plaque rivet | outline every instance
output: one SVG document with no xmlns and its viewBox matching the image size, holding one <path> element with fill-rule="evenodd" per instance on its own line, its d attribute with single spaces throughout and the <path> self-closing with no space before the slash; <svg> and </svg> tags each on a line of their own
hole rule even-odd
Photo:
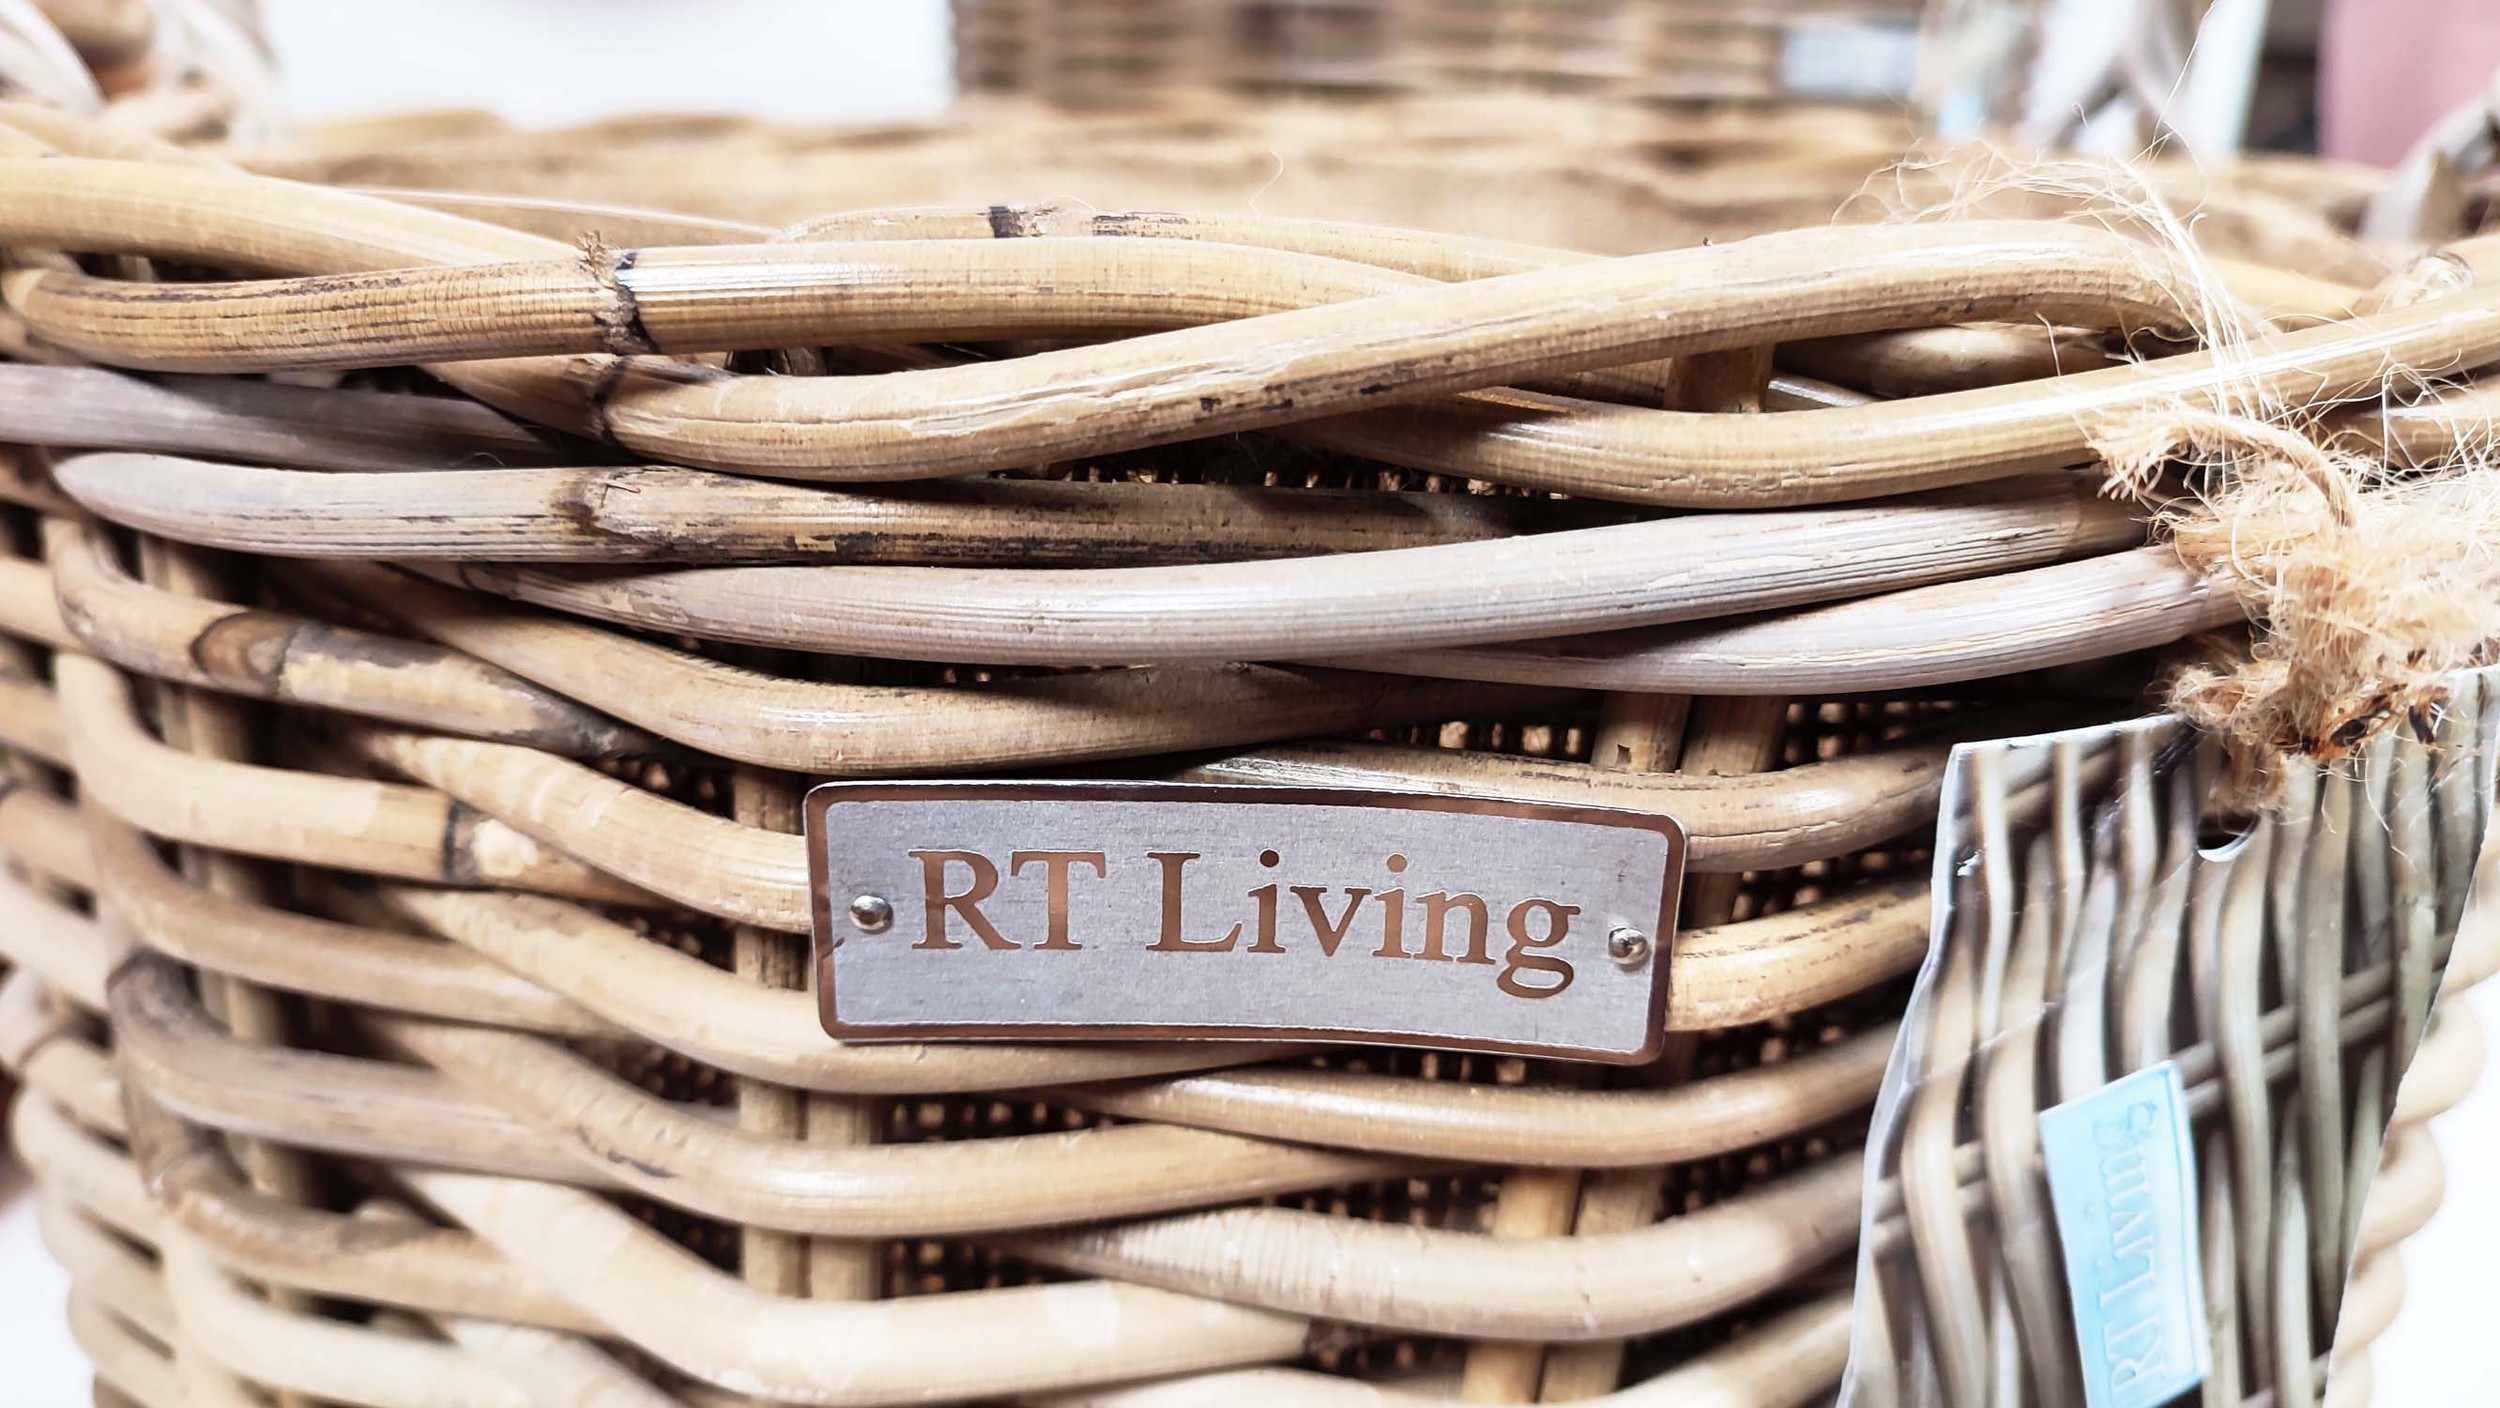
<svg viewBox="0 0 2500 1408">
<path fill-rule="evenodd" d="M 881 933 L 891 926 L 893 918 L 893 907 L 887 899 L 876 894 L 861 894 L 849 901 L 848 912 L 854 925 L 865 933 Z"/>
<path fill-rule="evenodd" d="M 1627 968 L 1635 968 L 1646 962 L 1650 955 L 1651 941 L 1648 935 L 1636 928 L 1626 925 L 1618 925 L 1610 931 L 1607 938 L 1607 953 L 1618 965 Z"/>
</svg>

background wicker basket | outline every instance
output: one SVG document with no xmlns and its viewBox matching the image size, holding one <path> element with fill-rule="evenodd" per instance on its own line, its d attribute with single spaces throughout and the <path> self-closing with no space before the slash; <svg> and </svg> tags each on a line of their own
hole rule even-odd
<svg viewBox="0 0 2500 1408">
<path fill-rule="evenodd" d="M 1108 3 L 1104 0 L 953 0 L 957 87 L 964 94 L 1021 94 L 1076 108 L 1139 107 L 1179 93 L 1218 91 L 1264 95 L 1375 97 L 1404 92 L 1509 88 L 1670 103 L 1755 102 L 1830 97 L 1828 91 L 1797 92 L 1798 71 L 1782 62 L 1792 33 L 1803 26 L 1844 22 L 1914 31 L 1924 5 L 1918 0 L 1152 0 L 1148 3 Z M 1862 97 L 1899 99 L 1878 80 Z"/>
<path fill-rule="evenodd" d="M 12 1133 L 43 1185 L 49 1241 L 77 1278 L 74 1324 L 112 1393 L 139 1402 L 1069 1401 L 1567 1401 L 1629 1384 L 1768 1408 L 1828 1394 L 1846 1354 L 1863 1127 L 1928 930 L 1926 845 L 1951 744 L 2135 710 L 2156 648 L 2242 617 L 2090 482 L 2074 401 L 2043 403 L 2038 375 L 2111 415 L 2239 385 L 2243 370 L 2126 359 L 2128 331 L 2179 332 L 2177 254 L 2043 219 L 1830 229 L 1607 263 L 1525 240 L 1637 250 L 1681 239 L 1612 187 L 1559 221 L 1537 200 L 1460 198 L 1419 229 L 1120 208 L 1203 190 L 1295 118 L 1219 115 L 1195 132 L 1018 113 L 904 133 L 824 135 L 686 122 L 526 138 L 435 121 L 256 154 L 173 149 L 57 116 L 10 111 L 0 181 L 11 365 L 0 366 L 11 554 L 0 559 L 4 887 L 0 1059 L 30 1085 Z M 1407 1050 L 834 1045 L 810 1004 L 797 790 L 818 776 L 1012 775 L 1040 771 L 1423 788 L 1672 810 L 1696 837 L 1665 1063 L 1621 1081 L 1564 1064 Z M 2279 377 L 2357 395 L 2500 344 L 2481 296 L 2348 322 L 2376 257 L 2319 216 L 2229 219 L 2236 188 L 2201 227 L 2244 300 L 2296 326 Z M 1393 214 L 1380 172 L 1449 159 L 1450 108 L 1371 108 L 1404 151 L 1348 159 L 1297 208 Z M 1581 134 L 1629 110 L 1535 106 L 1557 125 L 1499 156 L 1582 185 Z M 2466 1029 L 2428 1042 L 2408 1120 L 2451 1100 L 2479 1055 Z M 2460 422 L 2441 406 L 2396 409 L 2352 428 L 2433 455 Z M 2418 1158 L 2372 1229 L 2373 1247 L 2425 1214 Z M 1098 202 L 1018 205 L 1026 180 Z M 1036 176 L 1032 151 L 1101 142 Z"/>
<path fill-rule="evenodd" d="M 848 133 L 708 119 L 630 122 L 548 132 L 516 132 L 467 114 L 306 132 L 289 148 L 238 151 L 239 160 L 269 174 L 379 190 L 506 194 L 630 206 L 777 227 L 836 210 L 886 206 L 1084 203 L 1103 210 L 1242 211 L 1421 228 L 1603 252 L 1636 252 L 1825 221 L 1900 153 L 1908 134 L 1899 118 L 1854 113 L 1826 123 L 1779 112 L 1686 114 L 1517 94 L 1470 101 L 1432 95 L 1318 111 L 1226 100 L 1152 114 L 1071 114 L 1017 102 L 967 108 L 939 122 Z M 679 225 L 664 232 L 669 242 L 755 238 L 755 230 Z M 537 228 L 561 235 L 573 228 L 558 218 Z"/>
</svg>

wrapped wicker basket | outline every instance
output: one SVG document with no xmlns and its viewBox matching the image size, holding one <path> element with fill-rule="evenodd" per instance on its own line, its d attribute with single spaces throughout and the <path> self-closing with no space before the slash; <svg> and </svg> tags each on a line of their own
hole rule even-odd
<svg viewBox="0 0 2500 1408">
<path fill-rule="evenodd" d="M 2257 372 L 2197 354 L 2130 360 L 2128 334 L 2181 339 L 2179 254 L 2042 217 L 1799 230 L 1612 261 L 1468 231 L 955 199 L 1013 140 L 886 194 L 733 177 L 781 139 L 683 129 L 546 140 L 403 131 L 244 165 L 39 112 L 7 112 L 0 162 L 10 554 L 0 560 L 2 794 L 0 1058 L 29 1085 L 11 1133 L 42 1184 L 48 1239 L 77 1279 L 72 1322 L 114 1399 L 172 1403 L 1193 1402 L 1701 1401 L 1773 1408 L 1829 1395 L 1848 1355 L 1867 1122 L 1930 931 L 1930 848 L 1954 745 L 2136 713 L 2158 648 L 2244 620 L 2242 601 L 2188 569 L 2089 473 L 2085 425 L 2278 379 L 2286 391 L 2369 400 L 2397 374 L 2500 353 L 2500 304 L 2478 288 L 2358 317 L 2367 253 L 2321 223 L 2210 222 L 2236 298 L 2291 328 Z M 1691 839 L 1661 1061 L 1636 1070 L 1408 1048 L 1214 1042 L 842 1044 L 817 1024 L 798 798 L 812 780 L 1040 775 L 1426 791 L 1672 813 Z M 2460 756 L 2491 717 L 2478 700 L 2406 766 L 2442 796 L 2438 922 L 2454 929 L 2492 784 Z M 2454 1100 L 2480 1053 L 2452 1021 L 2422 1040 L 2404 1121 Z M 2472 392 L 2350 427 L 2422 455 L 2453 442 Z M 2393 1201 L 2353 1241 L 2381 1248 L 2428 1215 L 2419 1143 L 2399 1136 Z M 506 153 L 451 197 L 459 151 Z"/>
<path fill-rule="evenodd" d="M 2500 968 L 2500 938 L 2476 877 L 2492 799 L 2493 711 L 2487 670 L 2460 679 L 2430 738 L 2384 735 L 2351 767 L 2295 770 L 2280 808 L 2248 825 L 2199 806 L 2202 759 L 2173 718 L 1976 746 L 1958 758 L 1937 843 L 1950 932 L 1931 958 L 1874 1125 L 1859 1291 L 1853 1402 L 2054 1403 L 2076 1401 L 2079 1353 L 2041 1161 L 2042 1110 L 2172 1060 L 2196 1129 L 2202 1299 L 2212 1361 L 2204 1401 L 2371 1402 L 2368 1344 L 2391 1322 L 2405 1286 L 2395 1247 L 2437 1208 L 2444 1175 L 2422 1121 L 2455 1101 L 2481 1068 L 2483 1038 L 2467 1006 L 2432 1007 L 2433 988 L 2463 989 Z"/>
</svg>

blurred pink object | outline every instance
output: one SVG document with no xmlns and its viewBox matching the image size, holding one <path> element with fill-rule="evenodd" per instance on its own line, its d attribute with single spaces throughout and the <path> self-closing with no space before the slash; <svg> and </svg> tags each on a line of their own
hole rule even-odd
<svg viewBox="0 0 2500 1408">
<path fill-rule="evenodd" d="M 2500 0 L 2329 0 L 2320 49 L 2320 143 L 2324 154 L 2392 167 L 2435 121 L 2485 88 L 2500 67 Z"/>
</svg>

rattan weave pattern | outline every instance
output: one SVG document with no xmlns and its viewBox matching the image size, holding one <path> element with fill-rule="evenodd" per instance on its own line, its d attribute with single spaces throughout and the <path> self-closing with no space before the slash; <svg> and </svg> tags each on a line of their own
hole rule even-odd
<svg viewBox="0 0 2500 1408">
<path fill-rule="evenodd" d="M 1829 230 L 1609 261 L 1483 237 L 1261 216 L 981 204 L 827 217 L 790 232 L 565 202 L 601 167 L 565 145 L 538 201 L 369 196 L 30 119 L 0 156 L 13 364 L 0 368 L 11 552 L 0 560 L 6 881 L 0 1057 L 28 1083 L 12 1135 L 43 1183 L 51 1242 L 77 1276 L 76 1328 L 113 1391 L 137 1402 L 787 1402 L 1572 1400 L 1614 1391 L 1772 1408 L 1828 1393 L 1847 1350 L 1862 1129 L 1929 926 L 1924 854 L 1951 745 L 2136 708 L 2149 650 L 2240 619 L 2090 481 L 2077 419 L 2216 394 L 2235 372 L 2194 354 L 2128 361 L 2127 335 L 2179 328 L 2173 254 L 2038 217 Z M 1670 810 L 1695 839 L 1662 1068 L 1617 1081 L 1551 1063 L 1220 1044 L 847 1047 L 823 1036 L 807 993 L 798 787 L 819 776 L 1016 775 L 1035 772 L 1425 788 Z M 2287 271 L 2230 246 L 2230 287 L 2289 325 L 2275 377 L 2367 396 L 2391 374 L 2500 352 L 2487 292 L 2374 313 L 2335 260 Z M 2038 385 L 2042 347 L 2091 346 L 2111 365 Z M 361 156 L 336 152 L 293 169 L 358 183 Z M 1773 351 L 1812 338 L 1811 376 Z"/>
</svg>

